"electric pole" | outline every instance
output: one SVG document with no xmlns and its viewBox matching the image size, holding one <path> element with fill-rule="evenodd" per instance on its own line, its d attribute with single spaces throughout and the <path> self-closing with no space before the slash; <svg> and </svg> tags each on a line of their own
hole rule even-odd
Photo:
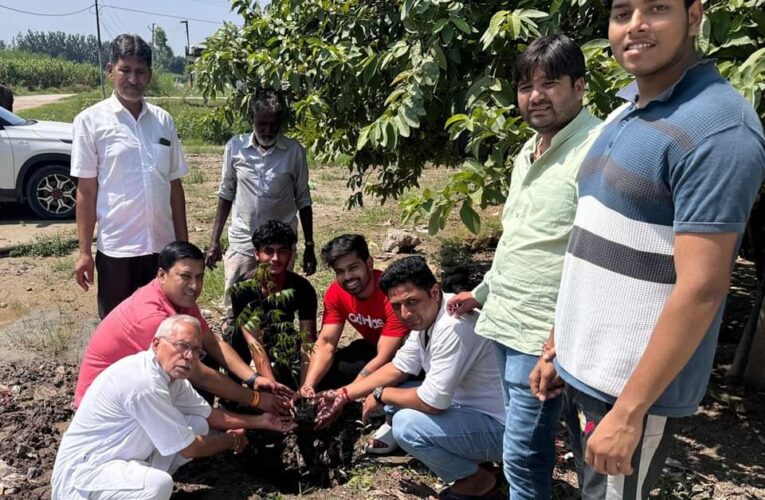
<svg viewBox="0 0 765 500">
<path fill-rule="evenodd" d="M 149 27 L 151 31 L 151 47 L 153 51 L 155 48 L 155 23 L 152 23 L 150 27 Z"/>
<path fill-rule="evenodd" d="M 98 0 L 95 0 L 95 8 L 97 28 L 97 43 L 98 45 L 97 50 L 99 69 L 99 74 L 102 93 L 102 98 L 106 99 L 105 98 L 105 88 L 103 72 L 104 70 L 102 63 L 102 57 L 101 53 L 102 49 L 99 12 Z"/>
<path fill-rule="evenodd" d="M 190 53 L 190 46 L 189 29 L 188 20 L 184 20 L 180 21 L 181 24 L 185 24 L 186 32 L 187 44 L 185 53 L 187 61 L 188 60 Z M 193 88 L 193 77 L 191 73 L 191 71 L 189 71 L 189 86 Z"/>
</svg>

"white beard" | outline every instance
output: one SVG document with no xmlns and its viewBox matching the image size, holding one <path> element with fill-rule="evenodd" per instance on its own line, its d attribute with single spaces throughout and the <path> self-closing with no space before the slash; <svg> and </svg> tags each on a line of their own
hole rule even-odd
<svg viewBox="0 0 765 500">
<path fill-rule="evenodd" d="M 277 139 L 277 136 L 270 140 L 266 140 L 260 136 L 257 132 L 254 132 L 254 135 L 259 145 L 266 148 L 270 147 L 274 145 Z"/>
</svg>

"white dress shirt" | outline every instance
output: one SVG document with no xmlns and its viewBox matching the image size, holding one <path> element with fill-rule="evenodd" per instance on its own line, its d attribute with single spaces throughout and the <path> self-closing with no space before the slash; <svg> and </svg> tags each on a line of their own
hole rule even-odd
<svg viewBox="0 0 765 500">
<path fill-rule="evenodd" d="M 98 178 L 97 211 L 97 249 L 103 254 L 117 258 L 141 256 L 157 252 L 176 239 L 170 203 L 170 181 L 181 178 L 188 170 L 174 124 L 169 114 L 161 108 L 145 102 L 137 119 L 113 96 L 86 109 L 75 117 L 71 167 L 71 175 L 80 178 Z"/>
<path fill-rule="evenodd" d="M 449 315 L 446 310 L 447 301 L 453 294 L 443 293 L 441 308 L 433 325 L 426 331 L 412 331 L 403 345 L 396 354 L 392 362 L 397 369 L 408 374 L 416 375 L 425 370 L 425 379 L 417 389 L 417 395 L 425 403 L 435 408 L 444 410 L 452 406 L 469 408 L 488 415 L 505 424 L 505 411 L 501 384 L 494 347 L 490 341 L 477 335 L 475 331 L 476 314 L 459 317 Z"/>
</svg>

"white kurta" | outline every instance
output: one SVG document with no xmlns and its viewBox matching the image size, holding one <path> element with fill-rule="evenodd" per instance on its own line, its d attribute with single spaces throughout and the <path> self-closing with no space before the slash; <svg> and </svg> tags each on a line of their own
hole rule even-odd
<svg viewBox="0 0 765 500">
<path fill-rule="evenodd" d="M 97 377 L 82 400 L 73 420 L 62 439 L 54 467 L 52 482 L 52 499 L 87 498 L 90 493 L 105 490 L 143 490 L 147 467 L 170 471 L 182 463 L 176 455 L 192 443 L 197 434 L 207 434 L 206 420 L 212 409 L 187 380 L 172 381 L 156 360 L 154 352 L 150 350 L 126 357 L 110 366 Z"/>
</svg>

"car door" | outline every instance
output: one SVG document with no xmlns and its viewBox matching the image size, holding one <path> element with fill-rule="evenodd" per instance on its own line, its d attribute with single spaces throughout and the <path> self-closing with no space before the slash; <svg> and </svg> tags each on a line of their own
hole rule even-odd
<svg viewBox="0 0 765 500">
<path fill-rule="evenodd" d="M 14 190 L 16 186 L 15 181 L 18 167 L 14 165 L 14 157 L 12 145 L 5 127 L 0 123 L 0 198 L 3 190 Z"/>
</svg>

